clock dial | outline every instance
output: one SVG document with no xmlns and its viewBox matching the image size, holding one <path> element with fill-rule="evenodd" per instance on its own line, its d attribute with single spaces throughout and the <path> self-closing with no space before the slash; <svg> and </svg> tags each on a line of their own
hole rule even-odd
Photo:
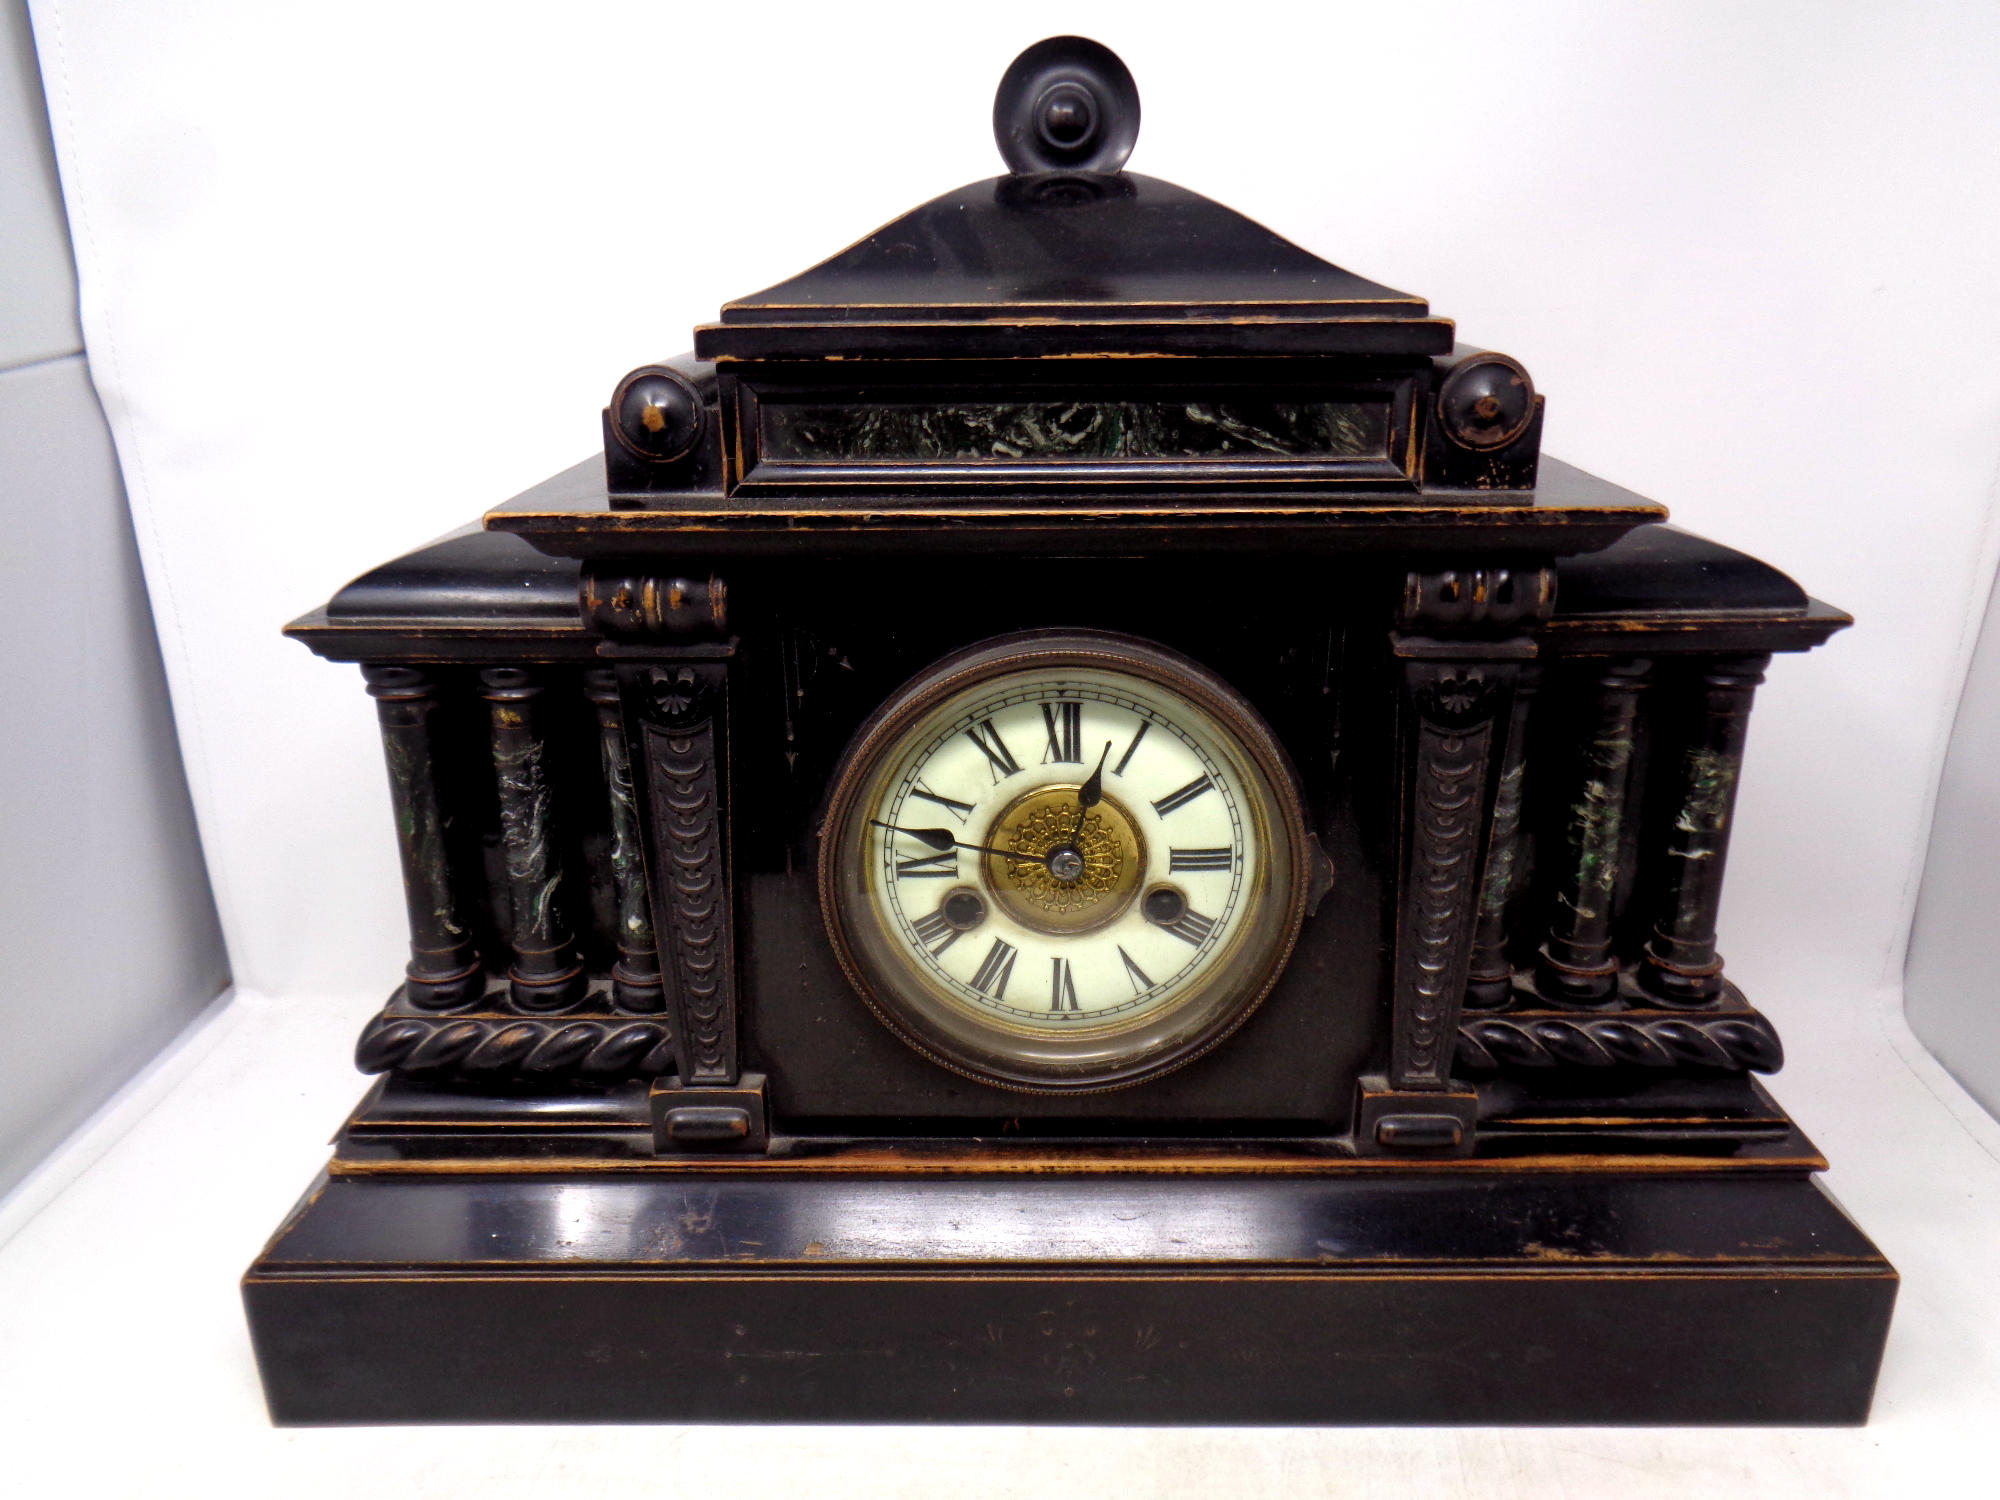
<svg viewBox="0 0 2000 1500">
<path fill-rule="evenodd" d="M 1189 1061 L 1233 1031 L 1277 976 L 1300 922 L 1302 824 L 1291 776 L 1275 743 L 1245 703 L 1204 669 L 1142 641 L 1083 633 L 1004 638 L 942 662 L 901 691 L 862 732 L 837 783 L 822 850 L 822 898 L 835 947 L 864 997 L 903 1039 L 950 1067 L 1009 1087 L 1062 1091 L 1120 1087 Z"/>
</svg>

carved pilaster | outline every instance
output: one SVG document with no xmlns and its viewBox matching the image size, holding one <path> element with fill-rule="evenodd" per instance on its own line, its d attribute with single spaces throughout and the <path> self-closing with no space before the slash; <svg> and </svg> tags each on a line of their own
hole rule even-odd
<svg viewBox="0 0 2000 1500">
<path fill-rule="evenodd" d="M 1532 665 L 1523 667 L 1516 681 L 1502 755 L 1479 898 L 1473 953 L 1464 1002 L 1470 1008 L 1490 1008 L 1506 1004 L 1511 996 L 1513 976 L 1507 920 L 1509 906 L 1526 873 L 1527 853 L 1522 814 L 1527 765 L 1528 724 L 1537 681 L 1537 670 Z"/>
<path fill-rule="evenodd" d="M 500 805 L 503 849 L 508 887 L 513 961 L 509 969 L 510 997 L 515 1005 L 528 1011 L 551 1011 L 570 1005 L 582 996 L 586 982 L 582 963 L 566 921 L 560 887 L 563 877 L 556 841 L 556 796 L 547 760 L 547 745 L 537 721 L 544 685 L 533 671 L 512 667 L 495 667 L 481 671 L 483 695 L 488 702 Z"/>
<path fill-rule="evenodd" d="M 738 1081 L 738 1038 L 733 896 L 728 808 L 728 665 L 726 648 L 714 648 L 693 659 L 623 663 L 618 672 L 647 836 L 647 867 L 653 921 L 677 1045 L 680 1083 L 684 1086 L 732 1086 Z"/>
<path fill-rule="evenodd" d="M 408 913 L 411 955 L 407 970 L 406 993 L 412 1005 L 427 1009 L 446 1009 L 472 999 L 484 988 L 480 960 L 469 931 L 447 853 L 445 816 L 437 783 L 432 718 L 438 706 L 437 685 L 429 673 L 415 666 L 367 664 L 362 669 L 368 692 L 377 700 Z"/>
<path fill-rule="evenodd" d="M 1644 660 L 1611 661 L 1586 686 L 1575 758 L 1564 784 L 1567 806 L 1560 843 L 1553 856 L 1555 868 L 1546 938 L 1537 963 L 1536 984 L 1545 998 L 1568 1004 L 1598 1004 L 1616 995 L 1619 965 L 1613 949 L 1613 906 L 1629 804 L 1639 702 L 1650 664 Z"/>
<path fill-rule="evenodd" d="M 1405 769 L 1405 860 L 1396 936 L 1389 1086 L 1397 1091 L 1447 1089 L 1476 921 L 1496 715 L 1506 713 L 1516 662 L 1405 660 L 1406 701 L 1411 720 Z"/>
<path fill-rule="evenodd" d="M 1694 686 L 1696 698 L 1676 720 L 1689 726 L 1667 769 L 1672 815 L 1665 829 L 1664 846 L 1644 869 L 1646 900 L 1654 918 L 1639 976 L 1642 986 L 1664 1003 L 1703 1005 L 1721 992 L 1723 963 L 1716 950 L 1716 928 L 1729 836 L 1753 696 L 1769 657 L 1760 656 L 1709 661 Z"/>
<path fill-rule="evenodd" d="M 611 848 L 609 858 L 616 909 L 618 958 L 612 970 L 613 999 L 619 1009 L 645 1013 L 662 1012 L 666 1005 L 643 853 L 644 838 L 634 794 L 631 763 L 620 707 L 618 684 L 614 670 L 602 669 L 585 674 L 585 692 L 596 710 L 601 756 L 610 805 Z"/>
<path fill-rule="evenodd" d="M 1555 581 L 1551 570 L 1477 566 L 1409 573 L 1406 580 L 1393 649 L 1403 660 L 1404 727 L 1402 760 L 1404 848 L 1397 904 L 1388 1090 L 1439 1094 L 1451 1089 L 1450 1067 L 1474 949 L 1493 791 L 1493 762 L 1512 719 L 1512 693 L 1523 664 L 1536 654 L 1529 631 L 1553 610 Z"/>
</svg>

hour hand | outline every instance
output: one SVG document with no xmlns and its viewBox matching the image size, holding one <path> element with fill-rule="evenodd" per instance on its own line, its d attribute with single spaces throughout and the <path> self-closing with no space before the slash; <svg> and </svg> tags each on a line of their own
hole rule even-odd
<svg viewBox="0 0 2000 1500">
<path fill-rule="evenodd" d="M 871 823 L 875 826 L 913 838 L 933 849 L 941 852 L 955 847 L 987 854 L 1022 863 L 1046 863 L 1046 858 L 958 840 L 946 828 L 909 828 L 887 823 L 881 820 L 871 819 Z"/>
<path fill-rule="evenodd" d="M 957 842 L 949 830 L 940 827 L 926 828 L 909 828 L 891 824 L 872 818 L 871 823 L 875 826 L 913 838 L 933 849 L 942 852 L 955 846 Z"/>
</svg>

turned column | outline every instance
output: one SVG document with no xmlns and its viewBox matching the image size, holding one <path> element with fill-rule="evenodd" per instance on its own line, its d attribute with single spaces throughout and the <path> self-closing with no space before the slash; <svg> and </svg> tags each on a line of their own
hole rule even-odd
<svg viewBox="0 0 2000 1500">
<path fill-rule="evenodd" d="M 508 971 L 510 997 L 517 1007 L 534 1012 L 561 1009 L 581 996 L 586 982 L 581 959 L 566 922 L 560 895 L 562 872 L 556 841 L 555 800 L 548 767 L 546 740 L 537 723 L 544 684 L 533 671 L 499 666 L 481 671 L 483 694 L 490 708 L 492 743 L 498 783 L 503 851 L 508 889 L 513 960 Z"/>
<path fill-rule="evenodd" d="M 1716 659 L 1703 664 L 1693 687 L 1695 700 L 1677 719 L 1689 726 L 1670 764 L 1652 774 L 1662 779 L 1673 813 L 1661 852 L 1646 871 L 1653 921 L 1638 979 L 1647 992 L 1669 1004 L 1700 1005 L 1721 991 L 1723 962 L 1716 952 L 1716 928 L 1732 817 L 1754 692 L 1769 656 Z"/>
<path fill-rule="evenodd" d="M 602 668 L 585 674 L 585 692 L 596 711 L 602 762 L 609 797 L 611 839 L 610 862 L 617 913 L 617 959 L 612 971 L 613 1002 L 623 1010 L 652 1013 L 666 1009 L 644 860 L 644 839 L 634 794 L 630 755 L 626 741 L 616 671 Z"/>
<path fill-rule="evenodd" d="M 445 821 L 439 793 L 432 718 L 439 705 L 435 678 L 419 667 L 364 663 L 362 670 L 368 693 L 376 699 L 389 778 L 410 931 L 410 950 L 405 992 L 410 1003 L 423 1009 L 445 1009 L 475 997 L 482 989 L 481 964 L 454 887 L 445 838 Z"/>
<path fill-rule="evenodd" d="M 1537 668 L 1524 664 L 1515 683 L 1490 826 L 1488 851 L 1482 877 L 1465 1002 L 1467 1008 L 1488 1009 L 1504 1006 L 1511 998 L 1513 978 L 1507 918 L 1508 908 L 1524 873 L 1526 842 L 1522 827 L 1522 813 L 1527 764 L 1528 725 L 1537 682 Z"/>
<path fill-rule="evenodd" d="M 1554 852 L 1555 867 L 1547 932 L 1536 969 L 1537 987 L 1545 998 L 1571 1004 L 1597 1004 L 1616 994 L 1619 966 L 1613 947 L 1613 903 L 1619 877 L 1620 852 L 1631 800 L 1631 768 L 1635 747 L 1639 700 L 1650 664 L 1642 660 L 1608 662 L 1594 677 L 1577 685 L 1584 695 L 1577 727 L 1576 757 L 1563 787 L 1567 797 L 1561 836 Z"/>
</svg>

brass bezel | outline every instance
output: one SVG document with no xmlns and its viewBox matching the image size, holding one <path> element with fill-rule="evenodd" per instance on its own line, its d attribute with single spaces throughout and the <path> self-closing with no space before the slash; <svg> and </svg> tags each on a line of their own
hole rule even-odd
<svg viewBox="0 0 2000 1500">
<path fill-rule="evenodd" d="M 1254 1012 L 1284 969 L 1303 921 L 1308 887 L 1307 832 L 1297 779 L 1280 746 L 1251 705 L 1213 673 L 1156 643 L 1107 631 L 1041 630 L 996 637 L 939 660 L 891 695 L 860 729 L 836 772 L 822 828 L 818 865 L 819 897 L 830 943 L 844 973 L 873 1014 L 906 1045 L 953 1072 L 1007 1089 L 1035 1094 L 1083 1094 L 1134 1086 L 1186 1065 L 1218 1046 Z M 1069 668 L 1122 673 L 1181 697 L 1212 720 L 1222 751 L 1242 779 L 1265 857 L 1260 891 L 1250 893 L 1260 906 L 1231 939 L 1232 949 L 1188 995 L 1132 1021 L 1054 1035 L 975 1015 L 902 981 L 901 964 L 881 922 L 864 909 L 869 885 L 861 861 L 840 852 L 861 847 L 858 829 L 908 733 L 951 697 L 1006 677 L 1057 672 Z"/>
</svg>

